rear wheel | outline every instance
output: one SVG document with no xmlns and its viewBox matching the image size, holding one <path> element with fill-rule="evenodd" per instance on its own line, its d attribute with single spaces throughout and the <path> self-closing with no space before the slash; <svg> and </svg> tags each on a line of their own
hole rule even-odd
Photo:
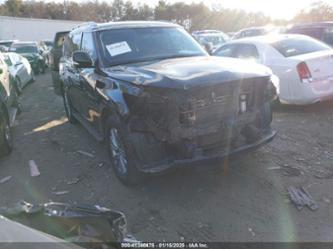
<svg viewBox="0 0 333 249">
<path fill-rule="evenodd" d="M 130 139 L 130 131 L 126 130 L 126 125 L 122 125 L 116 124 L 109 119 L 106 124 L 107 147 L 112 167 L 117 177 L 120 181 L 126 185 L 134 185 L 142 182 L 144 178 L 144 174 L 137 168 L 138 159 L 132 146 Z"/>
<path fill-rule="evenodd" d="M 0 155 L 5 155 L 9 154 L 12 150 L 13 146 L 13 142 L 12 133 L 7 114 L 2 109 L 0 119 Z"/>
<path fill-rule="evenodd" d="M 63 98 L 65 110 L 67 117 L 69 122 L 73 124 L 77 122 L 77 121 L 73 115 L 73 111 L 72 104 L 70 98 L 66 89 L 64 89 Z"/>
</svg>

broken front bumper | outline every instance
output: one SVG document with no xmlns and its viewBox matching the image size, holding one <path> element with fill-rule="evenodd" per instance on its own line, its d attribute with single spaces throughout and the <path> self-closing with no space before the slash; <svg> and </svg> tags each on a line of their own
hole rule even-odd
<svg viewBox="0 0 333 249">
<path fill-rule="evenodd" d="M 269 130 L 261 135 L 259 139 L 253 143 L 247 144 L 242 145 L 236 148 L 229 149 L 223 148 L 217 148 L 213 151 L 206 153 L 202 153 L 202 151 L 198 151 L 194 156 L 188 159 L 167 160 L 150 166 L 149 168 L 139 169 L 145 173 L 158 173 L 171 168 L 181 166 L 186 166 L 193 163 L 208 160 L 220 160 L 226 157 L 232 157 L 244 153 L 252 151 L 273 140 L 277 133 L 276 131 Z"/>
</svg>

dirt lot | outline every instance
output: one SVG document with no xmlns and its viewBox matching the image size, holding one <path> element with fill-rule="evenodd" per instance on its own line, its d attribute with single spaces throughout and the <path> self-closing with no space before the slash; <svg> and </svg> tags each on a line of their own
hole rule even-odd
<svg viewBox="0 0 333 249">
<path fill-rule="evenodd" d="M 12 176 L 11 180 L 0 185 L 0 206 L 10 205 L 22 199 L 33 202 L 62 201 L 60 202 L 97 204 L 122 210 L 127 216 L 130 231 L 137 239 L 145 241 L 177 241 L 181 240 L 218 241 L 333 241 L 333 142 L 333 101 L 305 108 L 282 108 L 275 112 L 273 126 L 279 133 L 274 141 L 256 152 L 231 162 L 206 163 L 176 170 L 171 173 L 151 179 L 140 187 L 130 188 L 123 186 L 115 177 L 109 165 L 106 152 L 102 144 L 98 144 L 81 126 L 69 124 L 66 119 L 61 98 L 56 96 L 53 91 L 50 74 L 38 76 L 36 82 L 25 89 L 21 99 L 23 113 L 18 117 L 14 132 L 15 149 L 11 155 L 0 160 L 0 179 L 7 176 Z M 306 208 L 299 212 L 289 201 L 286 190 L 289 185 L 306 187 L 319 206 L 318 211 L 311 211 Z M 35 160 L 41 173 L 39 177 L 30 177 L 28 160 Z M 93 158 L 77 153 L 78 149 L 93 154 Z M 66 194 L 56 195 L 56 191 L 70 191 Z"/>
</svg>

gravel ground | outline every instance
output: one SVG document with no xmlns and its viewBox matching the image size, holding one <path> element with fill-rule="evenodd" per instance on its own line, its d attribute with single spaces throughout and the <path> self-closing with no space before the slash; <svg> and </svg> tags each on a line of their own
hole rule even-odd
<svg viewBox="0 0 333 249">
<path fill-rule="evenodd" d="M 63 107 L 62 99 L 54 94 L 49 73 L 38 77 L 36 82 L 26 87 L 20 101 L 23 107 L 23 113 L 17 118 L 14 134 L 15 148 L 10 156 L 0 159 L 0 179 L 12 175 L 10 180 L 0 185 L 0 206 L 11 205 L 22 199 L 36 203 L 51 201 L 74 203 L 96 204 L 121 210 L 127 215 L 129 232 L 142 241 L 246 241 L 333 241 L 333 192 L 333 142 L 333 102 L 327 102 L 303 108 L 297 107 L 280 108 L 275 111 L 273 126 L 278 132 L 276 139 L 256 152 L 239 158 L 231 162 L 225 161 L 217 163 L 207 162 L 175 170 L 167 174 L 153 178 L 138 187 L 132 188 L 123 186 L 115 177 L 109 165 L 106 151 L 103 145 L 98 143 L 79 125 L 72 125 L 67 122 Z M 290 202 L 286 190 L 288 186 L 306 187 L 318 205 L 318 209 L 314 211 L 305 208 L 299 212 Z M 28 161 L 33 159 L 39 167 L 41 175 L 37 177 L 30 177 Z M 93 157 L 80 154 L 79 150 L 90 153 Z M 70 191 L 66 194 L 55 195 L 59 191 Z"/>
</svg>

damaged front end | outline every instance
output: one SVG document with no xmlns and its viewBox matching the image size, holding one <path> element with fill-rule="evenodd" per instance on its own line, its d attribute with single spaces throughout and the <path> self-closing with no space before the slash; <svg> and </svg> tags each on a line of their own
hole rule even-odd
<svg viewBox="0 0 333 249">
<path fill-rule="evenodd" d="M 142 171 L 151 173 L 164 170 L 176 164 L 216 158 L 222 158 L 243 151 L 255 148 L 273 139 L 275 133 L 271 129 L 272 114 L 270 106 L 272 98 L 274 98 L 274 87 L 269 76 L 263 77 L 250 78 L 210 85 L 203 84 L 199 86 L 181 89 L 149 86 L 141 87 L 141 91 L 122 91 L 124 100 L 129 111 L 127 118 L 132 140 Z"/>
</svg>

